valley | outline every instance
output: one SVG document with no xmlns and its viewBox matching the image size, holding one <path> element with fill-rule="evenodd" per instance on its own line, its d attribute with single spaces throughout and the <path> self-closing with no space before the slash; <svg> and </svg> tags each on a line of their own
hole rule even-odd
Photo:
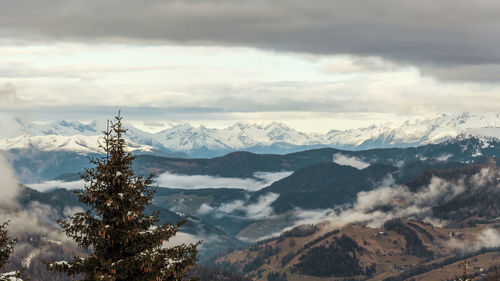
<svg viewBox="0 0 500 281">
<path fill-rule="evenodd" d="M 500 141 L 469 136 L 417 147 L 362 150 L 356 151 L 322 148 L 286 154 L 259 154 L 247 152 L 234 152 L 215 158 L 188 158 L 168 157 L 151 154 L 138 154 L 133 170 L 141 174 L 154 173 L 157 192 L 147 213 L 160 212 L 160 223 L 185 221 L 178 239 L 174 243 L 203 241 L 199 251 L 200 263 L 208 267 L 200 270 L 208 274 L 220 269 L 220 274 L 253 280 L 379 280 L 387 281 L 406 280 L 446 280 L 460 273 L 459 264 L 466 259 L 474 265 L 471 272 L 481 278 L 491 274 L 491 267 L 500 264 L 500 224 L 497 219 L 500 215 L 500 173 L 495 156 L 499 153 Z M 50 252 L 57 257 L 71 256 L 78 249 L 72 244 L 48 235 L 49 231 L 58 234 L 58 227 L 54 222 L 84 208 L 71 191 L 83 187 L 78 175 L 87 156 L 67 151 L 39 151 L 33 155 L 23 150 L 9 150 L 11 162 L 18 175 L 31 175 L 38 183 L 22 185 L 17 199 L 19 211 L 13 211 L 12 218 L 31 211 L 36 217 L 34 225 L 43 225 L 44 232 L 33 230 L 20 237 L 24 250 L 15 253 L 13 267 L 29 260 L 28 274 L 45 271 L 38 259 Z M 45 169 L 35 169 L 39 161 L 47 162 Z"/>
<path fill-rule="evenodd" d="M 0 281 L 500 281 L 500 48 L 500 1 L 437 1 L 364 0 L 195 0 L 84 0 L 0 0 Z"/>
</svg>

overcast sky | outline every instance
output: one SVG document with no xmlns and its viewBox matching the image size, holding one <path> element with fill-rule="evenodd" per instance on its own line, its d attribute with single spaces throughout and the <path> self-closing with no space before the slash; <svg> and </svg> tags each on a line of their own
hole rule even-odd
<svg viewBox="0 0 500 281">
<path fill-rule="evenodd" d="M 13 116 L 38 121 L 59 119 L 84 120 L 108 118 L 121 108 L 129 121 L 151 120 L 203 124 L 212 127 L 222 127 L 241 120 L 259 122 L 281 121 L 299 130 L 324 132 L 330 129 L 340 129 L 458 112 L 496 112 L 500 102 L 500 2 L 483 0 L 406 1 L 402 0 L 311 0 L 202 0 L 180 1 L 150 0 L 0 0 L 0 116 Z"/>
</svg>

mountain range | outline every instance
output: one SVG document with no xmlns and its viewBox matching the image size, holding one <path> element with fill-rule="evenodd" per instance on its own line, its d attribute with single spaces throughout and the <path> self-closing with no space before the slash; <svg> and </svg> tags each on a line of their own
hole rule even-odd
<svg viewBox="0 0 500 281">
<path fill-rule="evenodd" d="M 212 157 L 224 155 L 230 152 L 243 150 L 256 153 L 266 153 L 281 154 L 323 147 L 334 147 L 339 149 L 358 150 L 377 148 L 408 147 L 437 143 L 460 136 L 500 137 L 500 129 L 495 125 L 500 123 L 500 115 L 495 113 L 478 115 L 469 113 L 452 115 L 443 115 L 433 118 L 410 121 L 397 125 L 391 124 L 375 125 L 367 127 L 347 130 L 332 130 L 324 134 L 300 132 L 284 124 L 276 122 L 264 125 L 240 122 L 223 129 L 208 128 L 202 125 L 198 127 L 187 124 L 179 124 L 157 133 L 146 132 L 127 124 L 130 150 L 141 153 L 152 153 L 180 157 Z M 23 149 L 29 148 L 44 151 L 70 151 L 86 154 L 100 152 L 97 142 L 102 130 L 106 128 L 106 123 L 94 121 L 89 123 L 74 121 L 60 121 L 45 123 L 31 123 L 17 119 L 11 121 L 0 134 L 0 150 Z"/>
<path fill-rule="evenodd" d="M 474 258 L 476 275 L 499 262 L 497 254 L 500 248 L 499 218 L 500 172 L 499 165 L 500 140 L 484 132 L 496 130 L 494 126 L 487 128 L 469 128 L 475 135 L 462 133 L 445 141 L 413 147 L 347 150 L 325 147 L 284 154 L 261 154 L 239 151 L 212 158 L 189 158 L 160 156 L 152 145 L 136 141 L 131 147 L 150 147 L 150 150 L 140 150 L 134 162 L 134 169 L 138 174 L 175 175 L 186 181 L 200 181 L 200 185 L 185 189 L 171 178 L 157 182 L 159 187 L 148 212 L 160 211 L 162 221 L 174 222 L 188 220 L 182 229 L 185 239 L 205 240 L 200 252 L 200 261 L 223 270 L 229 270 L 253 280 L 386 280 L 444 280 L 460 270 L 457 264 L 467 258 Z M 27 273 L 35 277 L 43 266 L 34 256 L 51 251 L 57 257 L 71 256 L 75 249 L 65 245 L 63 238 L 53 239 L 47 234 L 56 234 L 53 221 L 83 207 L 71 191 L 52 188 L 43 192 L 29 188 L 34 179 L 65 181 L 77 185 L 78 173 L 88 166 L 87 156 L 97 156 L 93 150 L 89 152 L 60 149 L 46 150 L 32 146 L 13 148 L 3 152 L 21 181 L 26 184 L 17 200 L 21 210 L 32 210 L 51 231 L 38 235 L 23 235 L 20 241 L 28 243 L 27 251 L 16 251 L 16 267 L 28 259 L 31 263 Z M 62 126 L 68 136 L 93 137 L 99 126 L 96 122 L 79 126 L 63 122 L 32 126 L 31 130 L 50 136 L 65 136 L 52 134 L 54 126 Z M 264 182 L 258 173 L 283 174 L 256 189 L 246 189 L 238 184 L 248 181 Z M 216 275 L 222 274 L 214 269 L 204 269 Z M 217 185 L 208 185 L 211 180 L 217 180 Z M 230 277 L 222 280 L 236 280 L 240 277 Z"/>
</svg>

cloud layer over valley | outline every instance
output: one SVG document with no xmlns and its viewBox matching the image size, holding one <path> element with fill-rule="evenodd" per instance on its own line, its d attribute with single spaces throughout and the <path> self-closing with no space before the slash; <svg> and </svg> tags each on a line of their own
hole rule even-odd
<svg viewBox="0 0 500 281">
<path fill-rule="evenodd" d="M 29 187 L 39 191 L 43 192 L 55 189 L 60 188 L 71 190 L 76 189 L 83 189 L 85 183 L 83 180 L 75 181 L 71 181 L 65 182 L 67 181 L 53 180 L 49 180 L 51 181 L 46 181 L 39 183 L 33 183 L 28 185 Z"/>
<path fill-rule="evenodd" d="M 50 206 L 34 201 L 23 207 L 18 201 L 18 197 L 24 188 L 18 183 L 10 166 L 4 159 L 0 157 L 0 176 L 3 180 L 0 184 L 0 223 L 9 221 L 8 228 L 9 236 L 26 239 L 27 237 L 40 236 L 50 240 L 66 243 L 70 245 L 74 245 L 72 241 L 65 236 L 55 225 L 55 220 L 60 219 L 60 213 Z M 63 212 L 67 215 L 72 215 L 78 209 L 67 209 Z M 23 249 L 27 247 L 22 241 L 15 247 L 18 249 Z"/>
<path fill-rule="evenodd" d="M 254 178 L 228 178 L 203 175 L 185 175 L 175 174 L 168 172 L 161 174 L 156 178 L 156 183 L 161 187 L 188 189 L 224 188 L 235 188 L 244 189 L 250 191 L 257 191 L 269 185 L 274 182 L 292 174 L 290 171 L 283 171 L 281 172 L 258 172 L 254 173 Z"/>
<path fill-rule="evenodd" d="M 222 188 L 233 188 L 242 189 L 250 191 L 256 191 L 268 186 L 274 182 L 292 174 L 292 171 L 284 171 L 280 172 L 258 172 L 254 173 L 254 178 L 233 178 L 219 177 L 204 175 L 189 175 L 175 174 L 168 172 L 161 174 L 155 178 L 155 182 L 159 187 L 163 187 L 181 189 L 199 189 Z M 27 184 L 29 187 L 42 192 L 54 189 L 61 188 L 70 190 L 77 189 L 82 189 L 85 183 L 83 180 L 73 181 L 50 180 L 48 181 Z"/>
<path fill-rule="evenodd" d="M 363 223 L 370 227 L 381 227 L 385 221 L 395 218 L 417 218 L 438 226 L 443 226 L 446 222 L 438 219 L 433 216 L 432 208 L 446 203 L 466 193 L 483 192 L 487 192 L 492 189 L 496 190 L 500 188 L 498 180 L 498 172 L 484 167 L 480 172 L 467 179 L 463 178 L 456 180 L 447 181 L 438 177 L 432 177 L 429 184 L 416 191 L 411 191 L 407 186 L 394 184 L 390 179 L 386 180 L 380 187 L 374 190 L 358 193 L 356 202 L 351 207 L 334 210 L 333 209 L 317 210 L 304 210 L 296 209 L 296 215 L 298 219 L 297 224 L 303 224 L 316 223 L 324 221 L 330 222 L 333 226 L 338 227 L 351 223 Z"/>
</svg>

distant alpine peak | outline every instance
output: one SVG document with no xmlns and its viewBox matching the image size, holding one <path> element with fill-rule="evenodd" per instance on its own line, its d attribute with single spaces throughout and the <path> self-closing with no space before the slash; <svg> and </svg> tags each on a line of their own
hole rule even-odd
<svg viewBox="0 0 500 281">
<path fill-rule="evenodd" d="M 435 143 L 459 137 L 470 136 L 477 136 L 483 138 L 500 138 L 500 114 L 496 113 L 476 114 L 465 112 L 457 114 L 443 114 L 432 118 L 409 120 L 398 125 L 388 123 L 347 130 L 332 130 L 325 134 L 300 132 L 280 122 L 275 122 L 260 124 L 242 121 L 222 129 L 210 128 L 201 125 L 196 127 L 188 123 L 176 124 L 169 128 L 157 133 L 146 132 L 126 123 L 128 129 L 127 136 L 132 143 L 142 151 L 155 150 L 170 152 L 179 152 L 192 156 L 202 157 L 219 155 L 238 150 L 246 150 L 254 152 L 277 153 L 291 152 L 314 147 L 327 146 L 354 150 L 374 148 L 405 147 Z M 22 147 L 29 143 L 34 146 L 44 148 L 57 149 L 56 143 L 62 148 L 70 150 L 94 151 L 94 147 L 89 144 L 96 136 L 101 135 L 101 131 L 106 129 L 106 122 L 97 122 L 60 121 L 45 123 L 34 123 L 17 120 L 11 124 L 18 127 L 8 132 L 17 132 L 17 135 L 0 135 L 0 150 L 6 150 L 15 147 Z"/>
</svg>

